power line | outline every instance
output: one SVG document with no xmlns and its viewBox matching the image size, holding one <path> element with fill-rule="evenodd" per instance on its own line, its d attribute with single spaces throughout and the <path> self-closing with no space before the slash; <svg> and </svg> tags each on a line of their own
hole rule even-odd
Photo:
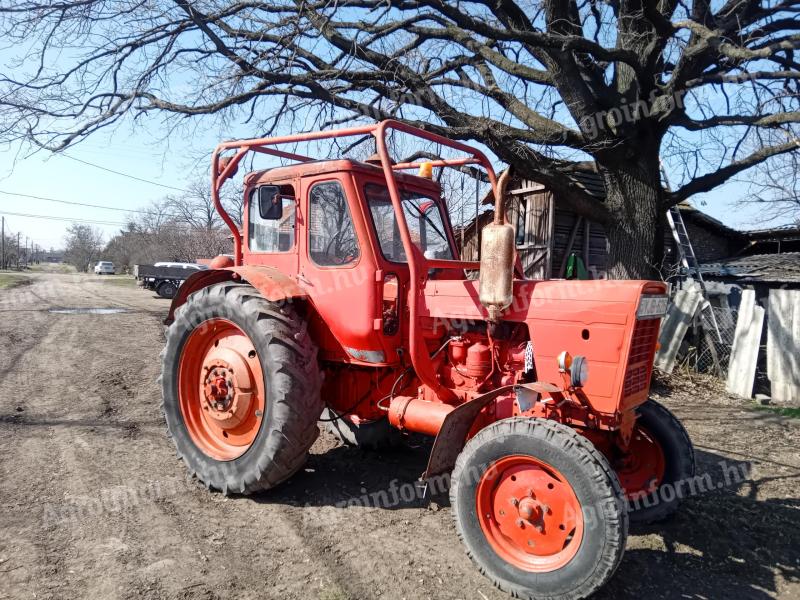
<svg viewBox="0 0 800 600">
<path fill-rule="evenodd" d="M 60 243 L 61 238 L 30 238 L 33 243 L 39 245 L 44 251 L 44 246 L 51 245 L 51 247 L 53 242 Z M 3 216 L 5 228 L 5 238 L 16 238 L 17 234 L 12 231 L 9 226 L 9 220 Z M 7 258 L 10 252 L 8 245 L 6 248 L 6 252 Z M 20 228 L 20 236 L 22 230 Z M 51 242 L 50 244 L 46 242 Z"/>
<path fill-rule="evenodd" d="M 54 216 L 52 215 L 40 215 L 7 211 L 0 211 L 0 214 L 18 216 L 20 217 L 62 221 L 78 222 L 101 225 L 120 225 L 124 226 L 129 223 L 109 221 L 75 218 Z"/>
<path fill-rule="evenodd" d="M 9 215 L 27 218 L 73 222 L 98 225 L 115 226 L 126 226 L 131 223 L 122 222 L 98 220 L 76 218 L 47 215 L 42 215 L 4 211 L 0 211 L 0 215 Z M 194 228 L 189 224 L 165 223 L 156 228 L 162 230 L 175 230 L 179 231 L 192 230 L 200 230 L 204 228 Z M 219 229 L 224 230 L 221 226 Z"/>
<path fill-rule="evenodd" d="M 80 206 L 110 210 L 128 213 L 138 213 L 150 215 L 157 215 L 171 217 L 179 217 L 182 215 L 167 213 L 160 213 L 154 210 L 134 209 L 127 209 L 116 207 L 71 201 L 15 192 L 0 190 L 0 194 L 36 199 L 70 205 Z"/>
<path fill-rule="evenodd" d="M 108 168 L 94 163 L 77 158 L 62 152 L 60 155 L 80 163 L 90 166 L 127 178 L 173 190 L 183 192 L 187 192 L 187 190 L 135 176 Z"/>
</svg>

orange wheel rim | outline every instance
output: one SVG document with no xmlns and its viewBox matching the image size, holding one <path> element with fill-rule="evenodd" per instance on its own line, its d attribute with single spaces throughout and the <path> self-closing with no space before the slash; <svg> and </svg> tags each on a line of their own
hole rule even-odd
<svg viewBox="0 0 800 600">
<path fill-rule="evenodd" d="M 531 456 L 513 455 L 501 459 L 492 464 L 482 476 L 476 490 L 477 513 L 482 530 L 491 547 L 500 558 L 520 569 L 532 572 L 548 572 L 564 567 L 576 554 L 583 538 L 584 522 L 580 503 L 567 479 L 551 466 Z"/>
<path fill-rule="evenodd" d="M 252 341 L 237 325 L 225 319 L 212 319 L 204 322 L 191 332 L 184 345 L 180 360 L 178 380 L 180 410 L 188 433 L 194 444 L 206 455 L 220 461 L 232 460 L 244 454 L 256 438 L 263 418 L 266 398 L 262 368 Z"/>
<path fill-rule="evenodd" d="M 663 450 L 652 434 L 641 425 L 637 425 L 634 430 L 629 445 L 627 454 L 620 462 L 616 471 L 625 495 L 629 498 L 639 497 L 653 493 L 664 480 L 666 464 Z"/>
</svg>

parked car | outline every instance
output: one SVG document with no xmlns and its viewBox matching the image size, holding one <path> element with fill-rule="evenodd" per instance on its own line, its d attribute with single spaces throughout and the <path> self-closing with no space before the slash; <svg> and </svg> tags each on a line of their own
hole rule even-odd
<svg viewBox="0 0 800 600">
<path fill-rule="evenodd" d="M 98 275 L 107 274 L 111 275 L 115 274 L 115 268 L 113 262 L 103 261 L 99 261 L 94 267 L 94 274 Z"/>
</svg>

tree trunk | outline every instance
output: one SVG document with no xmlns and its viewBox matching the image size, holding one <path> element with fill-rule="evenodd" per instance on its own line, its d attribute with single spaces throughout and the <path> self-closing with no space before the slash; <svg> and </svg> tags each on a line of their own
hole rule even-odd
<svg viewBox="0 0 800 600">
<path fill-rule="evenodd" d="M 608 268 L 609 277 L 616 279 L 660 279 L 655 255 L 656 240 L 660 227 L 662 195 L 658 157 L 649 153 L 627 162 L 616 162 L 612 165 L 603 165 L 606 190 L 606 203 L 612 214 L 612 222 L 605 227 L 609 243 Z"/>
</svg>

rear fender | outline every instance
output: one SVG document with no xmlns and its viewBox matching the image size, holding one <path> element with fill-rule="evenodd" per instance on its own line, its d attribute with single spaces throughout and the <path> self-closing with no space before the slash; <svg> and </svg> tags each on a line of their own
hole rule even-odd
<svg viewBox="0 0 800 600">
<path fill-rule="evenodd" d="M 172 302 L 168 315 L 164 322 L 168 326 L 174 321 L 174 314 L 178 307 L 185 303 L 190 294 L 209 286 L 228 281 L 246 282 L 256 288 L 263 297 L 270 301 L 277 302 L 298 298 L 307 298 L 307 293 L 294 280 L 275 268 L 266 266 L 239 266 L 222 269 L 217 269 L 198 271 L 185 280 Z"/>
</svg>

